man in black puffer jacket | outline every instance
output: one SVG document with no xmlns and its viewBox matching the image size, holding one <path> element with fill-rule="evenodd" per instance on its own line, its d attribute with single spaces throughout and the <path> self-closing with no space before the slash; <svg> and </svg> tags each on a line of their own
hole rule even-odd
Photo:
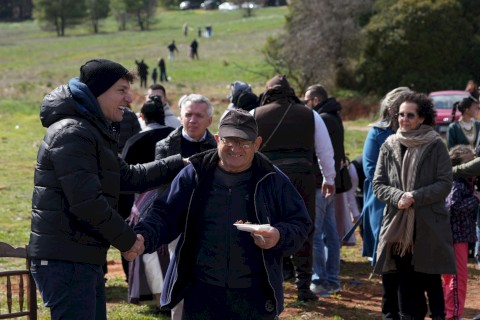
<svg viewBox="0 0 480 320">
<path fill-rule="evenodd" d="M 80 78 L 73 78 L 68 83 L 57 88 L 45 97 L 41 107 L 40 118 L 43 126 L 48 128 L 38 153 L 35 171 L 30 240 L 27 253 L 32 260 L 32 273 L 46 306 L 51 308 L 51 319 L 106 319 L 106 304 L 104 275 L 102 270 L 108 248 L 112 245 L 121 251 L 125 258 L 130 259 L 143 250 L 143 238 L 132 230 L 117 212 L 117 203 L 120 192 L 139 192 L 153 189 L 162 183 L 172 180 L 184 165 L 181 155 L 141 165 L 130 166 L 118 157 L 117 138 L 111 129 L 112 123 L 121 121 L 127 104 L 132 100 L 129 90 L 135 76 L 118 63 L 103 59 L 87 61 L 80 69 Z"/>
</svg>

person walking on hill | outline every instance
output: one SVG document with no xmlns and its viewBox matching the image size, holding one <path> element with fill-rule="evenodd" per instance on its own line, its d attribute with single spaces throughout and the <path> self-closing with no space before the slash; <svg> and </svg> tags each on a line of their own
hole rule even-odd
<svg viewBox="0 0 480 320">
<path fill-rule="evenodd" d="M 160 72 L 160 82 L 164 82 L 162 81 L 169 82 L 166 70 L 166 66 L 165 62 L 163 58 L 161 58 L 158 63 L 159 68 Z"/>
<path fill-rule="evenodd" d="M 133 100 L 129 92 L 134 75 L 122 65 L 106 59 L 92 59 L 80 67 L 80 77 L 70 79 L 68 83 L 57 88 L 44 98 L 40 112 L 41 123 L 47 129 L 43 142 L 39 148 L 35 170 L 30 239 L 27 252 L 31 260 L 31 272 L 45 304 L 50 309 L 51 319 L 107 319 L 105 281 L 102 266 L 106 261 L 107 250 L 112 246 L 120 250 L 127 260 L 131 260 L 144 250 L 144 239 L 132 230 L 117 211 L 117 201 L 120 192 L 141 192 L 155 188 L 162 183 L 169 181 L 183 168 L 185 162 L 180 155 L 144 164 L 128 165 L 119 157 L 116 137 L 111 128 L 111 123 L 122 121 L 124 109 Z"/>
<path fill-rule="evenodd" d="M 156 84 L 157 82 L 158 75 L 157 68 L 153 68 L 152 75 L 152 80 L 153 84 Z"/>
<path fill-rule="evenodd" d="M 169 60 L 172 61 L 174 60 L 175 52 L 179 52 L 176 45 L 174 40 L 172 40 L 172 42 L 167 46 L 169 53 Z"/>
<path fill-rule="evenodd" d="M 140 62 L 136 60 L 135 61 L 135 62 L 137 66 L 137 72 L 140 78 L 140 87 L 142 88 L 146 88 L 147 86 L 148 69 L 148 65 L 145 63 L 143 59 Z"/>
<path fill-rule="evenodd" d="M 196 39 L 195 39 L 191 42 L 190 46 L 191 50 L 190 53 L 190 57 L 193 61 L 196 57 L 197 60 L 199 60 L 198 49 L 198 43 Z"/>
</svg>

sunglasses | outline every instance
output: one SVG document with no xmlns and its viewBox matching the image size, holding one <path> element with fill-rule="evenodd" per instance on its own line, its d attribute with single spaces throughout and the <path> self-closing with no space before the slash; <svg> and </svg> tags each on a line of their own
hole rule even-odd
<svg viewBox="0 0 480 320">
<path fill-rule="evenodd" d="M 397 116 L 400 118 L 408 118 L 410 120 L 414 119 L 417 115 L 414 113 L 404 113 L 402 112 L 397 114 Z"/>
</svg>

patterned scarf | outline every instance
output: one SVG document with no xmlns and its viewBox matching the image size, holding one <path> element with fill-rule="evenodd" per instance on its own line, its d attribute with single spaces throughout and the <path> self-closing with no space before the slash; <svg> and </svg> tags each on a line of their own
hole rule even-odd
<svg viewBox="0 0 480 320">
<path fill-rule="evenodd" d="M 423 125 L 417 129 L 406 131 L 398 130 L 396 134 L 396 138 L 398 142 L 407 148 L 402 161 L 401 172 L 401 182 L 403 191 L 413 191 L 414 189 L 418 165 L 424 151 L 430 144 L 440 138 L 439 134 L 433 130 L 431 126 Z M 413 251 L 413 240 L 415 220 L 415 212 L 414 205 L 406 209 L 400 209 L 392 220 L 385 233 L 384 238 L 385 243 L 392 249 L 393 253 L 403 256 L 407 253 Z"/>
</svg>

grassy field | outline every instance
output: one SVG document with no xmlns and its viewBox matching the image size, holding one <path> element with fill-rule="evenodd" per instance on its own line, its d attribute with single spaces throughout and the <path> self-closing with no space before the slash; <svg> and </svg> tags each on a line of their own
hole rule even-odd
<svg viewBox="0 0 480 320">
<path fill-rule="evenodd" d="M 216 131 L 216 122 L 227 106 L 228 84 L 238 79 L 251 83 L 256 93 L 261 93 L 266 80 L 275 74 L 264 61 L 260 51 L 267 37 L 281 32 L 287 8 L 281 7 L 256 10 L 253 17 L 245 18 L 242 11 L 225 12 L 197 10 L 182 12 L 158 11 L 157 20 L 150 31 L 143 32 L 133 31 L 117 32 L 115 23 L 111 20 L 106 21 L 99 35 L 91 35 L 82 27 L 67 31 L 67 37 L 58 38 L 55 33 L 43 31 L 33 22 L 0 24 L 0 140 L 0 239 L 21 247 L 28 242 L 33 174 L 38 147 L 42 140 L 45 129 L 41 127 L 38 117 L 39 106 L 43 96 L 57 86 L 78 75 L 80 65 L 91 58 L 102 57 L 117 61 L 133 69 L 135 59 L 144 59 L 151 71 L 160 57 L 167 57 L 167 46 L 174 38 L 180 51 L 173 62 L 166 60 L 168 74 L 173 80 L 166 85 L 167 93 L 172 106 L 176 106 L 179 97 L 186 93 L 197 92 L 210 97 L 215 107 L 214 124 L 212 131 Z M 133 306 L 126 303 L 126 284 L 121 278 L 113 276 L 107 283 L 109 319 L 148 319 L 159 318 L 148 314 L 149 306 Z M 361 154 L 366 131 L 362 128 L 372 119 L 365 119 L 346 124 L 346 150 L 351 159 Z M 213 25 L 213 37 L 199 39 L 200 61 L 192 61 L 188 58 L 189 44 L 196 35 L 197 28 L 209 24 Z M 135 83 L 131 89 L 135 97 L 133 108 L 138 111 L 142 102 L 144 91 Z M 348 261 L 363 261 L 357 250 L 344 255 Z M 182 25 L 186 22 L 192 29 L 187 38 L 182 35 Z M 119 260 L 118 250 L 110 250 L 109 260 Z M 45 308 L 40 308 L 40 319 L 48 319 L 49 315 Z M 340 308 L 336 314 L 323 319 L 338 319 L 344 309 Z M 11 263 L 0 259 L 0 270 Z M 296 315 L 287 319 L 301 319 Z M 293 307 L 305 308 L 294 304 Z M 356 130 L 349 130 L 350 126 Z"/>
</svg>

